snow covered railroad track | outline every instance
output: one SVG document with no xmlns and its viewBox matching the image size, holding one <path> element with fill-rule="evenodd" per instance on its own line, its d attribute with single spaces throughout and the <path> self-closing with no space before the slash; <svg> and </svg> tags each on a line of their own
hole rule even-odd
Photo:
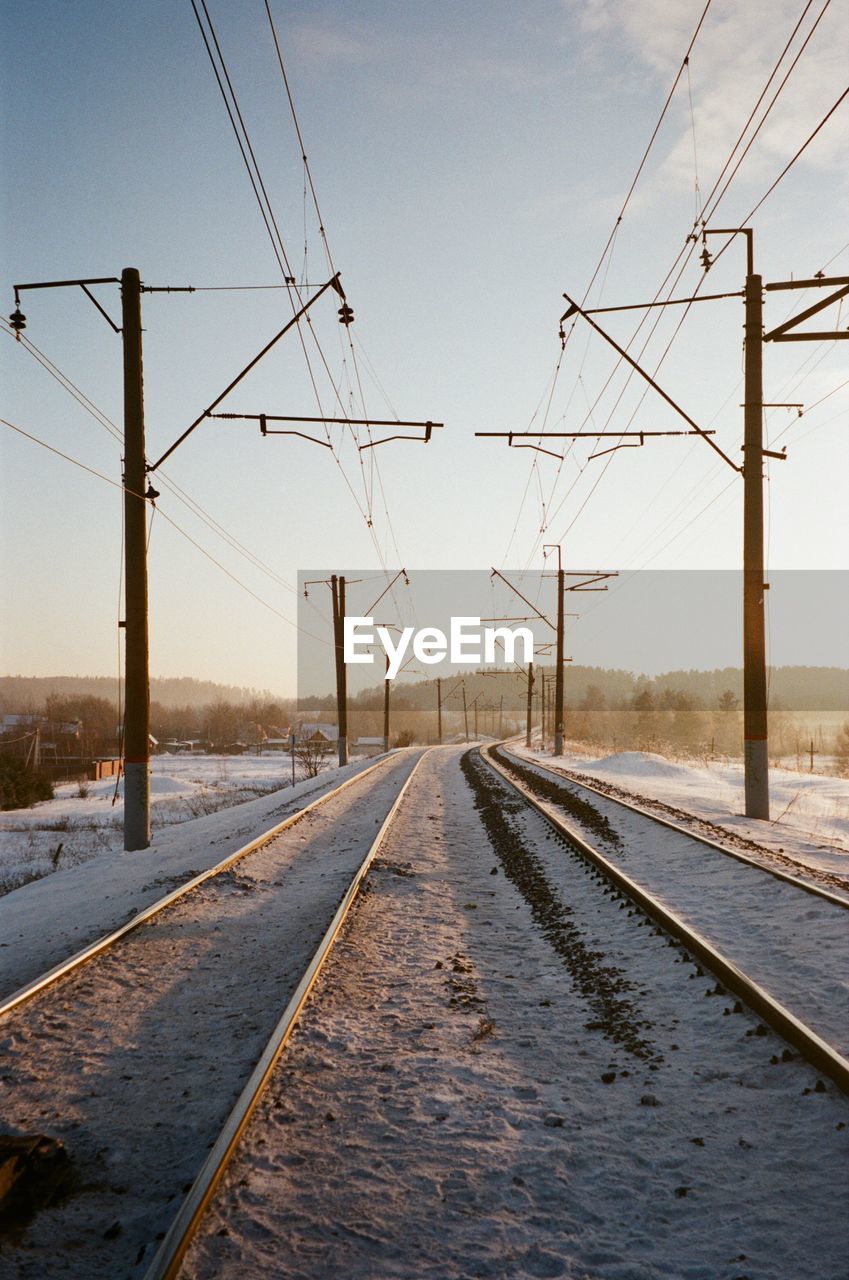
<svg viewBox="0 0 849 1280">
<path fill-rule="evenodd" d="M 554 827 L 572 849 L 601 873 L 610 885 L 696 956 L 720 980 L 714 994 L 722 995 L 727 987 L 844 1092 L 849 1094 L 849 1061 L 845 1054 L 849 1025 L 846 1006 L 846 974 L 849 963 L 849 940 L 843 899 L 812 886 L 777 876 L 753 862 L 717 858 L 703 848 L 706 842 L 636 811 L 604 796 L 587 803 L 559 778 L 554 788 L 551 772 L 491 748 L 483 748 L 480 754 L 490 768 Z"/>
<path fill-rule="evenodd" d="M 624 798 L 617 789 L 609 786 L 604 789 L 557 767 L 544 765 L 537 759 L 496 748 L 497 756 L 514 771 L 525 777 L 532 772 L 547 784 L 539 793 L 548 796 L 561 806 L 565 803 L 572 816 L 580 822 L 581 810 L 588 816 L 592 829 L 609 827 L 608 816 L 624 810 L 646 820 L 650 828 L 652 824 L 685 837 L 684 845 L 695 843 L 746 865 L 849 911 L 849 889 L 845 877 L 803 864 L 750 841 L 725 833 L 759 855 L 753 856 L 710 838 L 701 830 L 692 830 Z M 579 797 L 581 792 L 588 792 L 598 798 L 584 803 Z M 780 857 L 784 866 L 776 866 L 774 860 Z M 700 826 L 710 826 L 703 820 L 695 819 Z M 693 817 L 680 812 L 681 817 Z"/>
<path fill-rule="evenodd" d="M 758 1020 L 747 1008 L 725 1019 L 722 1000 L 704 998 L 716 981 L 636 913 L 621 912 L 578 858 L 567 858 L 550 824 L 470 752 L 447 746 L 424 759 L 340 939 L 183 1261 L 180 1280 L 450 1280 L 593 1276 L 593 1280 L 648 1280 L 662 1276 L 732 1280 L 843 1280 L 849 1235 L 833 1199 L 847 1156 L 849 1101 L 771 1034 L 757 1034 Z"/>
<path fill-rule="evenodd" d="M 773 875 L 813 891 L 818 890 L 849 908 L 849 881 L 845 872 L 826 869 L 769 844 L 763 844 L 739 832 L 720 825 L 706 817 L 675 806 L 661 799 L 629 791 L 609 780 L 588 775 L 548 762 L 544 764 L 532 754 L 521 751 L 524 739 L 514 738 L 503 744 L 513 759 L 559 781 L 565 780 L 574 790 L 588 792 L 652 820 L 659 825 L 675 831 L 683 832 L 719 853 L 759 867 Z M 512 746 L 520 746 L 520 751 L 508 750 Z"/>
<path fill-rule="evenodd" d="M 175 889 L 132 915 L 124 924 L 103 935 L 6 996 L 0 998 L 0 1018 L 107 950 L 136 929 L 209 880 L 230 871 L 237 862 L 258 850 L 315 810 L 347 789 L 386 765 L 391 756 L 387 756 L 326 792 L 252 839 L 251 841 L 202 873 L 192 875 Z"/>
<path fill-rule="evenodd" d="M 401 752 L 331 792 L 243 852 L 237 865 L 216 872 L 81 967 L 9 1013 L 2 1026 L 4 1128 L 14 1132 L 43 1133 L 64 1143 L 70 1157 L 65 1179 L 40 1203 L 38 1193 L 6 1205 L 0 1240 L 0 1277 L 37 1280 L 58 1275 L 89 1279 L 172 1274 L 168 1258 L 159 1270 L 152 1260 L 185 1195 L 198 1213 L 268 1076 L 423 753 Z"/>
</svg>

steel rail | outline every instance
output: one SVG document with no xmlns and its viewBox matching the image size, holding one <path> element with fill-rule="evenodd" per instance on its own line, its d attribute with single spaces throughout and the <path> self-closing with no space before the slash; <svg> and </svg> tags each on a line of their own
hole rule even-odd
<svg viewBox="0 0 849 1280">
<path fill-rule="evenodd" d="M 727 847 L 699 833 L 693 832 L 678 823 L 654 813 L 636 803 L 619 798 L 587 782 L 579 781 L 568 772 L 555 766 L 545 765 L 533 758 L 521 755 L 511 750 L 510 755 L 519 762 L 555 777 L 563 778 L 575 786 L 586 790 L 636 813 L 725 855 L 821 898 L 845 910 L 849 910 L 849 899 L 795 875 L 767 865 L 749 855 Z"/>
<path fill-rule="evenodd" d="M 731 991 L 778 1034 L 799 1051 L 808 1062 L 830 1078 L 843 1093 L 849 1094 L 849 1061 L 780 1003 L 763 988 L 717 950 L 709 941 L 617 867 L 586 841 L 565 822 L 551 813 L 500 765 L 490 758 L 490 749 L 480 747 L 479 752 L 488 767 L 509 786 L 585 859 L 590 862 L 666 932 L 680 941 Z"/>
<path fill-rule="evenodd" d="M 352 905 L 421 763 L 427 754 L 426 749 L 414 765 L 385 818 L 375 839 L 356 873 L 314 955 L 273 1032 L 260 1058 L 144 1276 L 144 1280 L 174 1280 L 193 1237 L 275 1068 L 310 992 L 335 942 Z"/>
<path fill-rule="evenodd" d="M 130 933 L 202 884 L 227 870 L 238 861 L 252 853 L 331 799 L 387 763 L 394 756 L 386 756 L 323 794 L 218 863 L 140 911 L 123 925 L 99 938 L 0 1001 L 0 1018 L 106 950 Z"/>
</svg>

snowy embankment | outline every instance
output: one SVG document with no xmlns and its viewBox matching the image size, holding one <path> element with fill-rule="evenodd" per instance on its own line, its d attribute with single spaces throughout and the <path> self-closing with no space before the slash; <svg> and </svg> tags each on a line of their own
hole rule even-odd
<svg viewBox="0 0 849 1280">
<path fill-rule="evenodd" d="M 629 751 L 598 758 L 570 749 L 560 757 L 514 745 L 516 752 L 627 792 L 636 803 L 646 800 L 657 801 L 712 823 L 726 831 L 825 870 L 846 873 L 849 869 L 849 779 L 812 774 L 806 775 L 782 769 L 770 769 L 770 803 L 772 817 L 769 823 L 747 819 L 744 815 L 743 765 L 737 762 L 709 762 L 703 765 L 673 761 L 654 753 Z"/>
<path fill-rule="evenodd" d="M 61 795 L 30 810 L 12 811 L 1 816 L 0 864 L 8 870 L 27 847 L 27 829 L 20 830 L 21 818 L 29 818 L 35 831 L 45 810 L 62 816 L 77 802 L 96 814 L 99 801 L 102 824 L 79 828 L 80 840 L 73 863 L 46 870 L 0 898 L 0 995 L 7 995 L 102 934 L 124 923 L 130 916 L 200 872 L 216 864 L 323 793 L 376 763 L 367 759 L 325 773 L 239 804 L 239 774 L 233 766 L 253 770 L 265 765 L 267 784 L 281 784 L 279 759 L 264 758 L 233 761 L 226 759 L 232 799 L 229 807 L 192 820 L 187 810 L 179 825 L 155 825 L 149 849 L 123 853 L 121 829 L 106 814 L 111 800 L 94 792 L 99 788 L 114 787 L 114 780 L 92 785 L 92 794 L 83 801 Z M 185 765 L 184 786 L 202 787 L 222 758 L 206 757 L 182 761 L 162 757 L 155 762 L 153 812 L 160 808 L 162 795 L 173 801 L 178 793 L 172 783 L 181 781 L 179 773 L 166 773 L 166 767 Z M 50 838 L 58 842 L 66 838 L 64 829 Z M 74 793 L 75 786 L 58 790 Z"/>
<path fill-rule="evenodd" d="M 123 846 L 123 781 L 111 777 L 97 782 L 56 784 L 54 798 L 27 808 L 0 813 L 0 895 L 60 869 L 65 870 L 104 853 L 119 852 Z M 292 778 L 290 757 L 278 754 L 258 757 L 208 756 L 157 756 L 151 760 L 151 821 L 154 845 L 176 824 L 183 824 L 291 787 Z M 316 785 L 298 771 L 295 790 L 288 791 L 291 799 Z M 329 757 L 322 771 L 335 770 L 335 758 Z"/>
</svg>

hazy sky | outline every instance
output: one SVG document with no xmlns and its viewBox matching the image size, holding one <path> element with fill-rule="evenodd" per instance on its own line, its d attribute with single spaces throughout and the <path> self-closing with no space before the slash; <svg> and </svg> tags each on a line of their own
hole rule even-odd
<svg viewBox="0 0 849 1280">
<path fill-rule="evenodd" d="M 619 570 L 739 567 L 742 482 L 701 440 L 663 439 L 589 460 L 599 446 L 579 440 L 563 461 L 474 438 L 475 430 L 676 428 L 680 423 L 581 322 L 572 330 L 556 378 L 563 291 L 583 297 L 702 12 L 705 0 L 504 0 L 343 2 L 270 0 L 335 267 L 354 309 L 355 369 L 330 294 L 311 313 L 327 367 L 307 336 L 317 395 L 294 333 L 221 406 L 233 412 L 332 414 L 342 400 L 350 416 L 443 420 L 430 445 L 395 443 L 359 454 L 352 433 L 330 427 L 337 453 L 294 438 L 261 438 L 255 424 L 206 421 L 163 467 L 164 474 L 250 554 L 235 549 L 163 484 L 150 539 L 152 671 L 293 691 L 297 572 L 308 566 L 407 566 L 412 585 L 396 595 L 404 619 L 413 618 L 416 569 L 542 567 L 540 543 L 562 541 L 566 564 Z M 46 0 L 36 5 L 3 2 L 3 316 L 13 309 L 13 282 L 115 274 L 136 265 L 148 285 L 279 285 L 281 278 L 188 0 L 140 0 L 136 3 Z M 847 0 L 714 0 L 590 299 L 597 306 L 651 299 L 671 267 L 798 20 L 802 23 L 755 119 L 759 120 L 821 12 L 822 17 L 708 225 L 738 226 L 846 88 Z M 121 491 L 1 425 L 3 578 L 2 671 L 29 674 L 107 674 L 117 670 L 121 548 Z M 845 568 L 847 539 L 847 343 L 790 343 L 765 348 L 765 400 L 803 402 L 811 412 L 769 409 L 766 435 L 790 460 L 768 464 L 769 569 Z M 148 456 L 156 459 L 292 314 L 284 291 L 267 290 L 145 296 L 145 383 Z M 330 275 L 262 0 L 206 0 L 295 275 L 317 284 Z M 767 281 L 849 272 L 846 217 L 849 98 L 754 216 L 756 263 Z M 742 300 L 695 305 L 664 358 L 683 308 L 667 309 L 642 358 L 670 392 L 736 461 L 742 455 Z M 78 289 L 24 294 L 28 339 L 121 428 L 121 342 Z M 120 443 L 6 333 L 1 334 L 3 418 L 120 484 Z M 705 292 L 739 290 L 746 265 L 741 240 L 712 268 Z M 767 326 L 814 302 L 814 293 L 767 294 Z M 639 314 L 599 318 L 622 343 L 635 332 Z M 696 250 L 675 292 L 687 297 L 702 277 Z M 97 290 L 113 317 L 121 313 L 115 286 Z M 835 328 L 836 306 L 813 325 Z M 596 632 L 603 605 L 581 624 Z"/>
</svg>

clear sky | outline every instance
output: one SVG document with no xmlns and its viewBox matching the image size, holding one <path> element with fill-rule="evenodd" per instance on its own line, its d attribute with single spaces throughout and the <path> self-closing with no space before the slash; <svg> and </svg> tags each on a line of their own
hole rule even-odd
<svg viewBox="0 0 849 1280">
<path fill-rule="evenodd" d="M 206 524 L 163 482 L 150 537 L 151 671 L 293 692 L 298 570 L 406 565 L 412 585 L 395 593 L 403 620 L 413 617 L 416 569 L 542 569 L 541 542 L 562 542 L 565 564 L 584 569 L 732 569 L 740 566 L 742 482 L 702 440 L 662 439 L 589 460 L 599 445 L 578 440 L 562 461 L 473 437 L 478 430 L 674 429 L 682 423 L 579 321 L 561 352 L 557 329 L 565 292 L 583 298 L 698 23 L 706 0 L 463 0 L 270 1 L 331 253 L 354 310 L 354 364 L 330 294 L 311 311 L 322 355 L 306 334 L 315 390 L 297 336 L 289 334 L 221 407 L 234 412 L 347 414 L 445 422 L 430 444 L 398 442 L 359 454 L 353 432 L 331 426 L 334 451 L 294 438 L 261 438 L 255 424 L 205 421 L 161 469 L 221 530 Z M 282 280 L 189 1 L 3 3 L 3 316 L 13 310 L 13 282 L 118 275 L 129 264 L 151 285 L 279 285 Z M 779 94 L 721 200 L 707 203 L 708 227 L 739 226 L 846 88 L 847 0 L 713 0 L 589 299 L 595 306 L 650 300 L 673 265 L 786 45 L 791 42 L 742 145 Z M 2 425 L 2 671 L 25 674 L 110 674 L 117 669 L 121 549 L 121 492 Z M 847 567 L 847 343 L 767 345 L 764 399 L 804 403 L 811 411 L 767 410 L 767 439 L 790 458 L 768 464 L 768 549 L 770 570 Z M 156 459 L 292 314 L 288 294 L 281 289 L 144 296 L 147 455 Z M 263 0 L 206 0 L 295 277 L 320 285 L 330 275 Z M 756 265 L 767 281 L 849 273 L 847 173 L 849 98 L 845 100 L 754 216 Z M 693 306 L 670 345 L 684 308 L 667 308 L 640 359 L 736 462 L 742 437 L 742 300 L 734 298 Z M 121 443 L 6 332 L 0 335 L 3 418 L 119 484 Z M 120 341 L 78 289 L 23 294 L 27 338 L 117 426 L 122 414 Z M 740 290 L 746 265 L 740 239 L 712 267 L 704 292 Z M 767 294 L 767 327 L 812 304 L 819 294 Z M 640 312 L 599 318 L 621 343 L 635 334 Z M 684 298 L 702 281 L 698 244 L 675 290 Z M 812 321 L 815 328 L 846 328 L 849 305 Z M 96 295 L 118 317 L 118 288 L 103 286 Z M 600 595 L 585 626 L 601 626 Z"/>
</svg>

